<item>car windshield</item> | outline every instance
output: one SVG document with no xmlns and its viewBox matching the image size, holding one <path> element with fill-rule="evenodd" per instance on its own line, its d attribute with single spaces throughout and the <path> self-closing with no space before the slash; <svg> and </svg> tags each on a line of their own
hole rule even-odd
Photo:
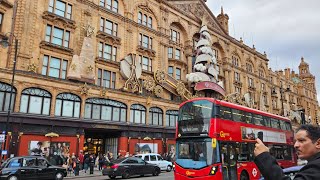
<svg viewBox="0 0 320 180">
<path fill-rule="evenodd" d="M 200 169 L 212 164 L 220 161 L 219 151 L 218 144 L 214 147 L 212 147 L 212 139 L 208 138 L 202 139 L 189 138 L 187 139 L 181 139 L 177 140 L 176 145 L 177 143 L 176 158 L 176 163 L 181 166 L 185 168 L 198 169 Z"/>
</svg>

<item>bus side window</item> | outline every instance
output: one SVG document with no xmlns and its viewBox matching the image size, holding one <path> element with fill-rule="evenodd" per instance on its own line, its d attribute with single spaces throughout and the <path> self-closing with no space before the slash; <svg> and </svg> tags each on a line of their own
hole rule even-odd
<svg viewBox="0 0 320 180">
<path fill-rule="evenodd" d="M 286 128 L 287 131 L 291 131 L 292 130 L 291 125 L 291 123 L 289 122 L 285 122 Z"/>
<path fill-rule="evenodd" d="M 232 113 L 230 108 L 226 107 L 224 107 L 224 119 L 231 120 L 232 120 Z"/>
<path fill-rule="evenodd" d="M 234 122 L 235 121 L 240 122 L 242 117 L 242 111 L 236 109 L 232 109 L 232 114 Z"/>
<path fill-rule="evenodd" d="M 261 115 L 253 114 L 253 121 L 255 125 L 265 126 L 263 125 L 265 124 Z"/>
<path fill-rule="evenodd" d="M 221 106 L 220 105 L 219 112 L 219 117 L 223 119 L 225 118 L 224 115 L 225 114 L 224 111 L 225 107 Z"/>
<path fill-rule="evenodd" d="M 272 118 L 271 120 L 271 124 L 272 128 L 275 128 L 280 129 L 280 125 L 279 120 L 275 119 Z"/>
<path fill-rule="evenodd" d="M 265 117 L 264 115 L 263 119 L 264 117 L 265 126 L 267 127 L 271 127 L 270 117 L 269 119 L 269 117 Z"/>
<path fill-rule="evenodd" d="M 245 161 L 249 161 L 249 145 L 246 143 L 242 143 L 238 144 L 237 150 L 238 149 L 239 149 L 238 156 L 238 161 L 242 162 Z"/>
<path fill-rule="evenodd" d="M 246 112 L 245 117 L 246 115 L 246 123 L 250 123 L 251 125 L 252 121 L 252 113 L 250 113 Z"/>
<path fill-rule="evenodd" d="M 280 127 L 282 130 L 286 130 L 286 128 L 285 121 L 281 120 L 280 121 Z"/>
</svg>

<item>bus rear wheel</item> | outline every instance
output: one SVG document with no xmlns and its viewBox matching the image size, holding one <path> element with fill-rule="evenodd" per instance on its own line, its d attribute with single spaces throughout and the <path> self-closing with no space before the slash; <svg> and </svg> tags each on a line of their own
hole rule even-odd
<svg viewBox="0 0 320 180">
<path fill-rule="evenodd" d="M 243 171 L 240 176 L 240 180 L 249 180 L 248 174 L 247 173 Z"/>
</svg>

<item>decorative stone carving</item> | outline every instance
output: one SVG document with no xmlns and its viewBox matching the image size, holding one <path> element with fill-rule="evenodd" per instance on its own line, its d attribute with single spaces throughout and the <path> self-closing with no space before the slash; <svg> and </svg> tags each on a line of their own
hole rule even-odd
<svg viewBox="0 0 320 180">
<path fill-rule="evenodd" d="M 161 97 L 162 93 L 163 93 L 163 89 L 160 85 L 156 85 L 154 89 L 154 92 L 157 97 Z"/>
<path fill-rule="evenodd" d="M 38 66 L 33 62 L 30 64 L 28 64 L 27 69 L 29 72 L 37 73 L 37 70 Z"/>
<path fill-rule="evenodd" d="M 166 82 L 166 76 L 164 72 L 165 71 L 161 71 L 157 70 L 155 74 L 155 79 L 157 83 L 161 84 Z"/>
<path fill-rule="evenodd" d="M 50 22 L 51 22 L 56 25 L 58 24 L 61 28 L 61 26 L 64 28 L 69 28 L 73 30 L 76 29 L 76 22 L 70 19 L 65 18 L 57 15 L 48 11 L 45 11 L 42 16 L 42 18 Z"/>
<path fill-rule="evenodd" d="M 87 84 L 86 82 L 85 84 L 80 87 L 80 94 L 83 95 L 88 95 L 88 93 L 90 89 Z"/>
<path fill-rule="evenodd" d="M 154 89 L 156 85 L 155 81 L 152 77 L 148 76 L 147 76 L 146 80 L 145 78 L 143 85 L 144 83 L 144 88 L 149 91 L 153 91 L 153 89 Z"/>
<path fill-rule="evenodd" d="M 106 88 L 102 88 L 100 91 L 100 95 L 101 97 L 105 97 L 107 93 L 108 92 Z"/>
</svg>

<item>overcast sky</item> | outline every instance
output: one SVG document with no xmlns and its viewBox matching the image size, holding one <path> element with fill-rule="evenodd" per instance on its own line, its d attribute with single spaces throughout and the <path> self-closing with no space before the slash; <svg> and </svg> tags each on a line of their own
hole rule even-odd
<svg viewBox="0 0 320 180">
<path fill-rule="evenodd" d="M 244 43 L 251 47 L 254 43 L 256 50 L 262 53 L 266 51 L 269 61 L 269 66 L 274 71 L 288 67 L 298 73 L 298 67 L 302 56 L 309 65 L 311 73 L 316 76 L 316 84 L 318 99 L 320 103 L 320 32 L 320 0 L 232 0 L 207 0 L 208 6 L 216 17 L 221 12 L 221 6 L 223 6 L 224 11 L 229 17 L 229 35 L 239 40 L 242 36 Z"/>
</svg>

